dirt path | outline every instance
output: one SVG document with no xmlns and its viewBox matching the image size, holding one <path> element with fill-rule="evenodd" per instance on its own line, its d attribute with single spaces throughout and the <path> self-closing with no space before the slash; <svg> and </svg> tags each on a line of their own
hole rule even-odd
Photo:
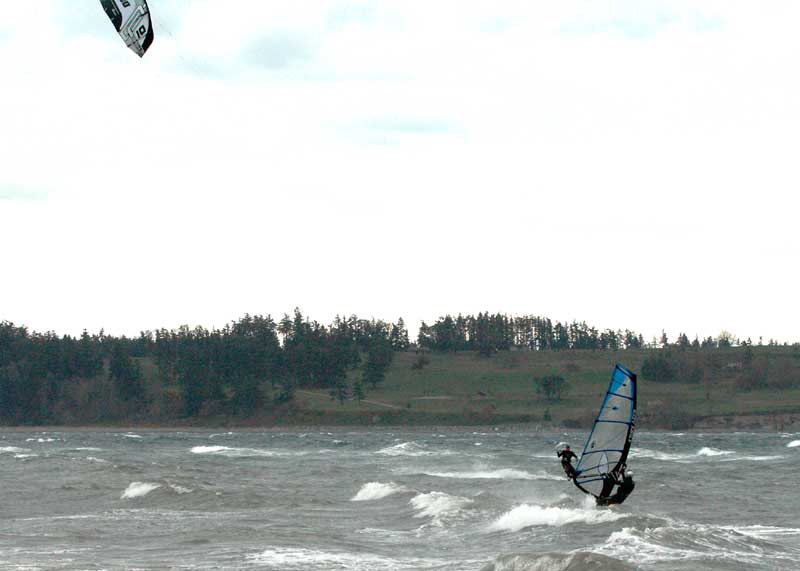
<svg viewBox="0 0 800 571">
<path fill-rule="evenodd" d="M 392 409 L 402 410 L 403 407 L 386 403 L 371 400 L 363 398 L 361 402 Z M 314 392 L 306 390 L 297 389 L 296 392 L 299 393 L 322 398 L 329 398 L 329 395 Z"/>
</svg>

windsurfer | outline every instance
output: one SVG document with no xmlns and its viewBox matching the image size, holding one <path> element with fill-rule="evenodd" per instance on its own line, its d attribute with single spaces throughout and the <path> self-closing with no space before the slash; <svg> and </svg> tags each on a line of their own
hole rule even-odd
<svg viewBox="0 0 800 571">
<path fill-rule="evenodd" d="M 636 486 L 631 473 L 626 474 L 624 463 L 618 473 L 607 474 L 603 476 L 603 488 L 599 497 L 596 498 L 597 505 L 603 506 L 623 503 Z M 617 491 L 611 495 L 614 486 L 617 486 Z"/>
<path fill-rule="evenodd" d="M 564 449 L 557 452 L 557 456 L 561 459 L 562 468 L 563 468 L 568 478 L 574 478 L 575 474 L 575 470 L 571 462 L 573 458 L 577 458 L 576 454 L 571 450 L 569 445 L 565 445 Z"/>
</svg>

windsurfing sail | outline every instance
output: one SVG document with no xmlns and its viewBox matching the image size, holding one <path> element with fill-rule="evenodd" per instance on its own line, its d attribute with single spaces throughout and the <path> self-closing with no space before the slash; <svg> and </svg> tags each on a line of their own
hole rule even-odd
<svg viewBox="0 0 800 571">
<path fill-rule="evenodd" d="M 575 470 L 574 483 L 580 490 L 597 498 L 607 498 L 616 492 L 619 484 L 617 477 L 626 463 L 634 431 L 636 408 L 637 382 L 636 375 L 621 365 L 616 365 L 608 389 Z"/>
<path fill-rule="evenodd" d="M 150 13 L 146 0 L 100 0 L 102 7 L 118 32 L 129 48 L 142 58 L 154 40 L 153 28 Z"/>
</svg>

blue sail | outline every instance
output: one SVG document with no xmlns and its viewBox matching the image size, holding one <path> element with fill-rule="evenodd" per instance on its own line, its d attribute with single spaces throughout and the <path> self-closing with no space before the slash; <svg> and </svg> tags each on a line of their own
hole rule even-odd
<svg viewBox="0 0 800 571">
<path fill-rule="evenodd" d="M 636 375 L 618 363 L 614 370 L 611 381 L 593 426 L 576 467 L 574 482 L 579 489 L 598 498 L 608 496 L 614 488 L 608 487 L 609 476 L 618 476 L 625 465 L 633 437 L 636 411 L 637 382 Z"/>
</svg>

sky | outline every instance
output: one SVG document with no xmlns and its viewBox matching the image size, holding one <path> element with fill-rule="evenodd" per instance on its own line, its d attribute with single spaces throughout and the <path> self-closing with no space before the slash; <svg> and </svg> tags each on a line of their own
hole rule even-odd
<svg viewBox="0 0 800 571">
<path fill-rule="evenodd" d="M 219 327 L 248 313 L 280 316 L 298 307 L 313 319 L 328 323 L 336 314 L 406 321 L 413 336 L 419 323 L 446 314 L 493 312 L 542 315 L 561 321 L 584 320 L 600 328 L 631 328 L 646 335 L 716 336 L 723 329 L 743 338 L 800 341 L 798 204 L 800 111 L 799 36 L 800 4 L 792 1 L 674 0 L 564 1 L 380 1 L 150 0 L 156 40 L 142 60 L 126 48 L 96 0 L 41 0 L 4 2 L 0 36 L 0 318 L 41 331 L 76 334 L 85 329 L 120 334 L 185 324 Z"/>
</svg>

